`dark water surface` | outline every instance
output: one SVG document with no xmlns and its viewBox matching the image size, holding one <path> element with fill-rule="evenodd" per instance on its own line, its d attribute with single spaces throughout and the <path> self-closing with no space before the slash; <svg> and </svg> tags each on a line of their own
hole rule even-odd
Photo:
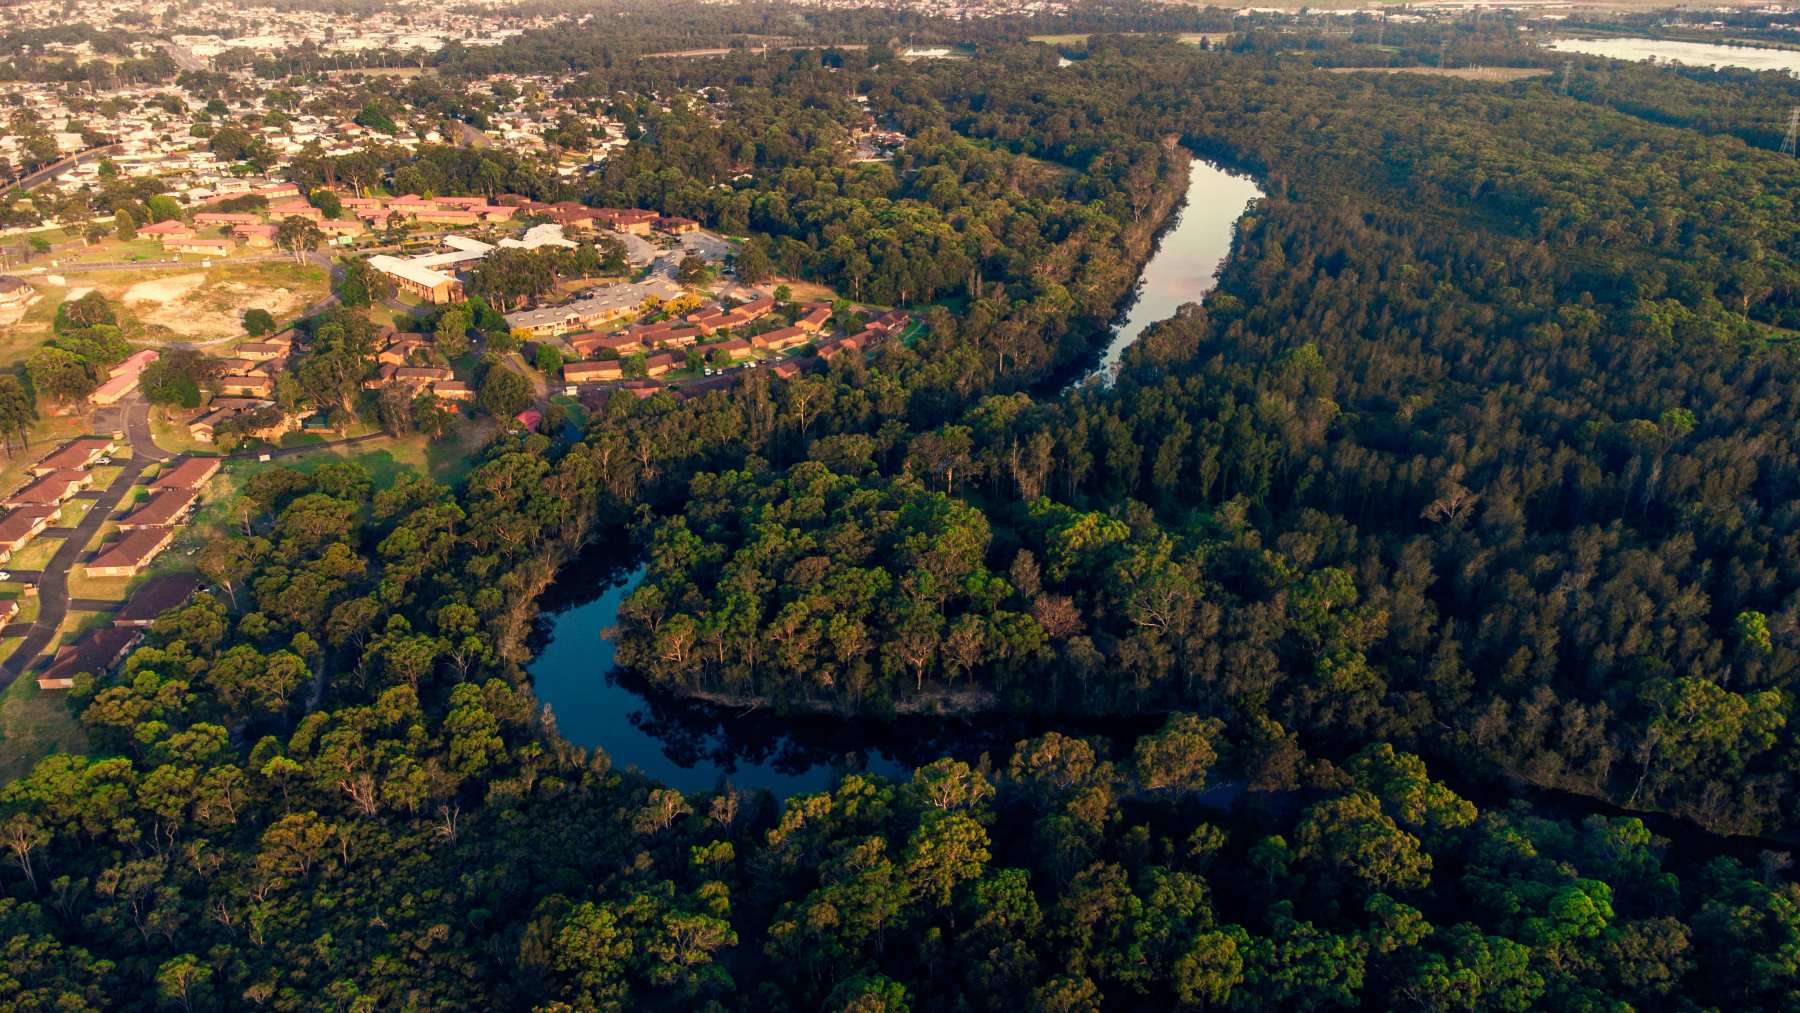
<svg viewBox="0 0 1800 1013">
<path fill-rule="evenodd" d="M 623 547 L 593 549 L 564 569 L 543 599 L 530 671 L 536 694 L 553 711 L 560 734 L 577 745 L 604 750 L 618 768 L 632 767 L 684 792 L 708 791 L 727 781 L 742 789 L 766 789 L 779 798 L 828 789 L 842 772 L 863 770 L 906 778 L 914 767 L 947 755 L 974 762 L 985 753 L 1002 765 L 1015 742 L 1053 729 L 1077 736 L 1099 736 L 1123 745 L 1161 724 L 1160 718 L 979 717 L 904 717 L 882 721 L 781 714 L 771 708 L 724 708 L 662 696 L 615 669 L 613 645 L 604 633 L 615 624 L 619 606 L 643 572 Z M 1180 219 L 1163 233 L 1141 279 L 1140 287 L 1096 364 L 1080 381 L 1110 382 L 1127 347 L 1152 324 L 1172 316 L 1182 304 L 1199 301 L 1215 286 L 1217 269 L 1231 250 L 1236 222 L 1260 191 L 1250 179 L 1195 158 Z M 1689 856 L 1729 855 L 1752 862 L 1761 849 L 1783 847 L 1779 842 L 1713 834 L 1686 820 L 1655 814 L 1628 813 L 1599 800 L 1535 788 L 1497 778 L 1477 780 L 1459 776 L 1449 760 L 1427 757 L 1432 775 L 1484 810 L 1502 808 L 1515 799 L 1527 800 L 1542 812 L 1575 821 L 1589 815 L 1634 816 Z M 1235 805 L 1242 789 L 1229 785 L 1207 792 L 1206 803 Z"/>
</svg>

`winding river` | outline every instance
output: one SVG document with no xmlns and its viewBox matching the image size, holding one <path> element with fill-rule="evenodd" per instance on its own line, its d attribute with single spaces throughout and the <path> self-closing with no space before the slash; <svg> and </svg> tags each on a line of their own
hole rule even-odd
<svg viewBox="0 0 1800 1013">
<path fill-rule="evenodd" d="M 607 630 L 615 624 L 620 604 L 641 579 L 642 569 L 631 557 L 600 547 L 566 567 L 542 600 L 530 671 L 538 697 L 549 707 L 561 734 L 575 745 L 605 750 L 616 767 L 632 768 L 686 792 L 709 791 L 728 781 L 740 789 L 765 789 L 778 798 L 828 789 L 842 772 L 867 771 L 905 778 L 911 769 L 944 755 L 975 761 L 985 754 L 1003 764 L 1013 743 L 1048 730 L 1046 719 L 1009 717 L 904 717 L 886 721 L 784 715 L 767 708 L 728 709 L 653 694 L 616 668 Z M 1111 334 L 1100 360 L 1078 382 L 1110 383 L 1125 350 L 1147 328 L 1212 290 L 1220 263 L 1230 252 L 1236 220 L 1260 193 L 1248 179 L 1195 159 L 1185 205 L 1161 237 L 1135 296 Z M 1445 764 L 1436 764 L 1432 773 L 1482 808 L 1502 807 L 1515 798 L 1527 798 L 1540 811 L 1576 821 L 1592 814 L 1635 816 L 1681 851 L 1698 856 L 1728 855 L 1752 862 L 1763 848 L 1786 848 L 1781 842 L 1712 834 L 1685 820 L 1654 813 L 1629 813 L 1600 800 L 1495 780 L 1469 781 Z M 1161 724 L 1160 718 L 1057 719 L 1052 726 L 1068 734 L 1128 740 Z M 1201 802 L 1228 807 L 1243 793 L 1240 785 L 1226 784 L 1208 791 Z"/>
<path fill-rule="evenodd" d="M 946 754 L 972 759 L 985 751 L 999 754 L 1034 728 L 1007 720 L 903 719 L 893 722 L 858 722 L 776 715 L 769 711 L 739 712 L 677 701 L 638 691 L 613 665 L 613 646 L 604 634 L 615 622 L 620 604 L 642 574 L 627 561 L 594 551 L 565 570 L 543 600 L 536 654 L 529 668 L 538 697 L 550 708 L 561 734 L 573 744 L 605 750 L 617 767 L 631 767 L 684 791 L 712 790 L 724 779 L 742 788 L 763 788 L 780 797 L 827 788 L 842 770 L 864 770 L 903 775 L 909 768 Z M 1153 323 L 1173 316 L 1182 304 L 1200 301 L 1214 286 L 1219 266 L 1230 252 L 1236 221 L 1261 193 L 1250 179 L 1195 158 L 1183 206 L 1160 237 L 1133 296 L 1094 365 L 1078 382 L 1111 383 L 1127 347 Z"/>
</svg>

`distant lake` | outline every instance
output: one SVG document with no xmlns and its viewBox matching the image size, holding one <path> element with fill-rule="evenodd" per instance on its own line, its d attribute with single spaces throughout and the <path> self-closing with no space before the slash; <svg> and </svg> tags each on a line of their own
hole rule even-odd
<svg viewBox="0 0 1800 1013">
<path fill-rule="evenodd" d="M 1759 71 L 1774 70 L 1800 75 L 1800 51 L 1635 37 L 1631 38 L 1564 38 L 1550 42 L 1547 48 L 1558 51 L 1633 61 L 1656 61 L 1711 68 L 1741 68 Z"/>
</svg>

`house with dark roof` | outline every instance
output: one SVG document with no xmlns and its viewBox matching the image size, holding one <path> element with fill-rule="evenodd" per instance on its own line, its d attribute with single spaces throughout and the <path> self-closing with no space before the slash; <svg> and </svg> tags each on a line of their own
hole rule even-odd
<svg viewBox="0 0 1800 1013">
<path fill-rule="evenodd" d="M 133 593 L 123 608 L 114 615 L 112 626 L 122 628 L 140 628 L 149 626 L 165 611 L 182 605 L 200 587 L 201 579 L 197 573 L 159 575 L 149 579 Z"/>
<path fill-rule="evenodd" d="M 143 635 L 139 629 L 123 629 L 114 627 L 102 629 L 83 637 L 74 644 L 61 649 L 47 668 L 39 674 L 36 681 L 40 689 L 70 689 L 77 675 L 87 673 L 98 677 L 106 674 L 121 661 Z"/>
<path fill-rule="evenodd" d="M 177 530 L 174 526 L 136 528 L 126 532 L 122 538 L 108 546 L 93 560 L 84 567 L 85 576 L 95 578 L 129 577 L 139 572 L 167 547 Z"/>
<path fill-rule="evenodd" d="M 6 507 L 60 505 L 93 483 L 93 474 L 87 471 L 59 470 L 45 475 L 5 500 Z"/>
<path fill-rule="evenodd" d="M 32 474 L 40 477 L 57 471 L 85 469 L 116 450 L 116 442 L 109 438 L 99 437 L 89 437 L 71 441 L 45 457 L 31 468 Z"/>
<path fill-rule="evenodd" d="M 144 504 L 119 521 L 119 528 L 126 531 L 147 527 L 158 527 L 177 524 L 184 520 L 200 495 L 198 489 L 176 489 L 172 488 L 153 493 Z"/>
<path fill-rule="evenodd" d="M 165 469 L 148 486 L 154 491 L 165 489 L 200 489 L 219 471 L 220 463 L 217 458 L 197 457 L 186 457 L 173 467 Z"/>
</svg>

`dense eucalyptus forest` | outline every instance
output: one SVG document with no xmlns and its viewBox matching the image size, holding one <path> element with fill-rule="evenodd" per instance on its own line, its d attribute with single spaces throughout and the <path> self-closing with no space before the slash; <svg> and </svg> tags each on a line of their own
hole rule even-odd
<svg viewBox="0 0 1800 1013">
<path fill-rule="evenodd" d="M 1253 36 L 1224 53 L 1145 38 L 1095 38 L 1068 68 L 1045 46 L 993 46 L 974 60 L 904 64 L 873 53 L 798 53 L 687 64 L 683 87 L 714 89 L 733 115 L 673 101 L 587 185 L 587 201 L 661 207 L 749 237 L 779 273 L 919 310 L 926 333 L 785 381 L 758 373 L 699 398 L 615 397 L 578 433 L 499 437 L 457 489 L 406 476 L 381 488 L 353 464 L 260 472 L 243 489 L 242 534 L 207 548 L 200 565 L 216 589 L 161 617 L 116 676 L 82 680 L 71 698 L 94 745 L 0 788 L 0 1003 L 15 1009 L 1422 1009 L 1776 1009 L 1800 1006 L 1800 894 L 1781 848 L 1800 836 L 1793 769 L 1800 547 L 1795 206 L 1800 168 L 1727 123 L 1685 115 L 1733 87 L 1728 76 L 1616 69 L 1672 82 L 1665 91 L 1322 72 L 1307 49 Z M 538 596 L 582 549 L 628 544 L 647 560 L 617 630 L 620 662 L 662 693 L 791 711 L 870 716 L 975 712 L 1147 719 L 1148 735 L 1088 738 L 1051 730 L 989 757 L 933 761 L 900 781 L 848 774 L 830 792 L 779 800 L 731 787 L 686 796 L 565 743 L 533 698 L 523 667 Z M 1058 392 L 1098 345 L 1182 190 L 1187 150 L 1256 176 L 1263 188 L 1212 297 L 1149 332 L 1113 385 Z M 1633 817 L 1471 802 L 1461 783 L 1533 785 L 1767 842 L 1674 847 Z M 846 164 L 856 96 L 911 140 L 891 164 Z M 579 66 L 569 87 L 604 96 L 660 69 Z M 414 171 L 464 172 L 464 157 L 424 151 Z"/>
</svg>

